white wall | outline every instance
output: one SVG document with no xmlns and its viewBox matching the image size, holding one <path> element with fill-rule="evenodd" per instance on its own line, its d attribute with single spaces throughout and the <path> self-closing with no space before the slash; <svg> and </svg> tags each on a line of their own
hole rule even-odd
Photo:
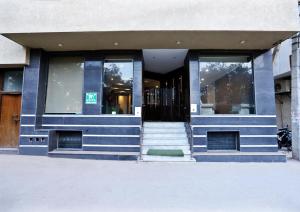
<svg viewBox="0 0 300 212">
<path fill-rule="evenodd" d="M 298 21 L 297 0 L 185 0 L 75 0 L 0 0 L 0 33 L 45 32 L 69 32 L 92 31 L 134 31 L 157 30 L 198 30 L 211 31 L 215 30 L 224 31 L 230 30 L 235 31 L 298 31 Z"/>
<path fill-rule="evenodd" d="M 288 126 L 289 129 L 291 129 L 291 96 L 289 95 L 276 95 L 276 107 L 277 123 L 277 127 L 279 128 L 283 128 Z"/>
<path fill-rule="evenodd" d="M 0 68 L 3 67 L 11 67 L 22 66 L 29 63 L 29 53 L 26 48 L 4 37 L 0 35 Z"/>
<path fill-rule="evenodd" d="M 277 76 L 288 72 L 291 71 L 290 62 L 290 56 L 292 53 L 292 41 L 293 40 L 289 39 L 280 44 L 279 51 L 278 51 L 274 61 L 273 64 L 273 72 L 275 77 Z"/>
</svg>

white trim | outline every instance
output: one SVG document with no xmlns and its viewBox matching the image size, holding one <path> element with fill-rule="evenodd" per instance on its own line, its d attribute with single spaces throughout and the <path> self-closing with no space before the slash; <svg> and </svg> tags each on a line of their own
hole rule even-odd
<svg viewBox="0 0 300 212">
<path fill-rule="evenodd" d="M 48 137 L 48 135 L 20 135 L 20 137 Z"/>
<path fill-rule="evenodd" d="M 29 124 L 23 124 L 19 126 L 23 127 L 35 127 L 35 125 Z"/>
<path fill-rule="evenodd" d="M 122 118 L 135 117 L 139 117 L 141 116 L 129 115 L 131 114 L 127 115 L 112 115 L 108 114 L 96 115 L 87 115 L 77 114 L 79 115 L 73 114 L 44 114 L 43 117 L 68 117 L 83 118 L 81 117 L 90 118 L 98 118 L 103 117 L 101 118 L 109 117 Z"/>
<path fill-rule="evenodd" d="M 140 145 L 113 145 L 99 144 L 84 144 L 81 146 L 90 147 L 140 147 Z"/>
<path fill-rule="evenodd" d="M 140 137 L 140 135 L 106 135 L 92 134 L 84 134 L 83 137 Z"/>
<path fill-rule="evenodd" d="M 276 145 L 240 145 L 240 147 L 279 147 Z"/>
<path fill-rule="evenodd" d="M 191 117 L 236 117 L 240 118 L 238 117 L 253 118 L 276 118 L 276 115 L 231 115 L 221 114 L 217 114 L 215 115 L 191 115 Z"/>
<path fill-rule="evenodd" d="M 19 145 L 19 147 L 43 147 L 44 148 L 49 146 L 47 145 Z"/>
<path fill-rule="evenodd" d="M 242 127 L 240 128 L 245 127 L 250 127 L 248 128 L 252 127 L 250 128 L 261 127 L 276 128 L 278 127 L 275 125 L 192 125 L 193 129 L 195 127 L 201 127 L 214 128 L 212 127 L 216 128 L 218 127 L 222 128 L 222 127 L 226 128 L 224 127 L 228 128 L 232 127 L 233 128 Z"/>
<path fill-rule="evenodd" d="M 206 145 L 195 145 L 192 147 L 197 147 L 206 148 L 208 146 Z"/>
<path fill-rule="evenodd" d="M 35 114 L 21 114 L 22 117 L 35 117 Z"/>
<path fill-rule="evenodd" d="M 67 125 L 61 124 L 44 124 L 41 126 L 46 127 L 139 127 L 139 128 L 142 126 L 138 125 L 73 125 L 65 124 Z"/>
<path fill-rule="evenodd" d="M 240 135 L 240 137 L 249 138 L 253 137 L 254 138 L 259 138 L 263 137 L 270 138 L 277 138 L 277 135 Z"/>
<path fill-rule="evenodd" d="M 201 137 L 206 138 L 208 136 L 206 135 L 193 135 L 193 137 Z"/>
</svg>

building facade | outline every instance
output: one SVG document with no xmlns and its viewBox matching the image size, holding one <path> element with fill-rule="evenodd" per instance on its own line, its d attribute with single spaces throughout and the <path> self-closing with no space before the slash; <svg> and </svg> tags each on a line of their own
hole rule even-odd
<svg viewBox="0 0 300 212">
<path fill-rule="evenodd" d="M 98 1 L 94 0 L 71 2 L 67 0 L 59 1 L 33 1 L 27 0 L 21 4 L 17 1 L 2 1 L 0 5 L 1 35 L 1 92 L 1 137 L 10 135 L 10 139 L 5 139 L 0 143 L 2 148 L 16 147 L 20 154 L 83 158 L 132 160 L 145 159 L 152 150 L 182 150 L 184 156 L 197 161 L 286 161 L 285 156 L 277 152 L 276 127 L 276 113 L 273 74 L 272 48 L 298 31 L 298 21 L 297 0 L 236 1 L 222 0 L 215 2 L 205 0 L 173 1 L 169 0 L 162 2 L 155 0 L 144 2 L 135 0 L 119 1 Z M 19 16 L 13 16 L 10 12 L 9 7 L 22 12 Z"/>
<path fill-rule="evenodd" d="M 288 39 L 273 49 L 273 68 L 275 87 L 276 110 L 277 120 L 277 124 L 278 128 L 283 128 L 287 127 L 287 128 L 291 129 L 292 125 L 291 118 L 291 69 L 292 47 L 292 39 Z"/>
</svg>

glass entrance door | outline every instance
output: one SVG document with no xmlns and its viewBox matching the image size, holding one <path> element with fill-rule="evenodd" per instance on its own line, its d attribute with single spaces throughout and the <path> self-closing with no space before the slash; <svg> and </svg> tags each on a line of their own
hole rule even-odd
<svg viewBox="0 0 300 212">
<path fill-rule="evenodd" d="M 144 96 L 143 113 L 143 117 L 144 121 L 185 121 L 185 105 L 183 88 L 182 83 L 182 75 L 178 75 L 173 77 L 161 79 L 161 80 L 146 78 L 144 80 Z"/>
</svg>

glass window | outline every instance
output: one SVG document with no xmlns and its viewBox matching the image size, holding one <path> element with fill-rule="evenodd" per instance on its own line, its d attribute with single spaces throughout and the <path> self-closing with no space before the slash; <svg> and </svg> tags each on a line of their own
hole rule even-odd
<svg viewBox="0 0 300 212">
<path fill-rule="evenodd" d="M 104 63 L 103 86 L 102 109 L 102 114 L 132 114 L 132 95 L 133 73 L 133 61 L 116 61 L 108 60 Z"/>
<path fill-rule="evenodd" d="M 226 56 L 222 57 L 200 57 L 200 78 L 201 100 L 201 114 L 254 114 L 255 110 L 254 97 L 254 85 L 253 81 L 252 58 L 245 56 Z"/>
<path fill-rule="evenodd" d="M 8 71 L 4 73 L 4 78 L 3 91 L 10 92 L 21 92 L 22 90 L 23 72 L 21 71 Z"/>
<path fill-rule="evenodd" d="M 84 63 L 84 59 L 80 57 L 58 57 L 56 58 L 51 58 L 49 62 L 49 67 L 48 82 L 46 104 L 45 113 L 73 113 L 77 114 L 82 112 L 82 99 L 83 79 Z"/>
</svg>

